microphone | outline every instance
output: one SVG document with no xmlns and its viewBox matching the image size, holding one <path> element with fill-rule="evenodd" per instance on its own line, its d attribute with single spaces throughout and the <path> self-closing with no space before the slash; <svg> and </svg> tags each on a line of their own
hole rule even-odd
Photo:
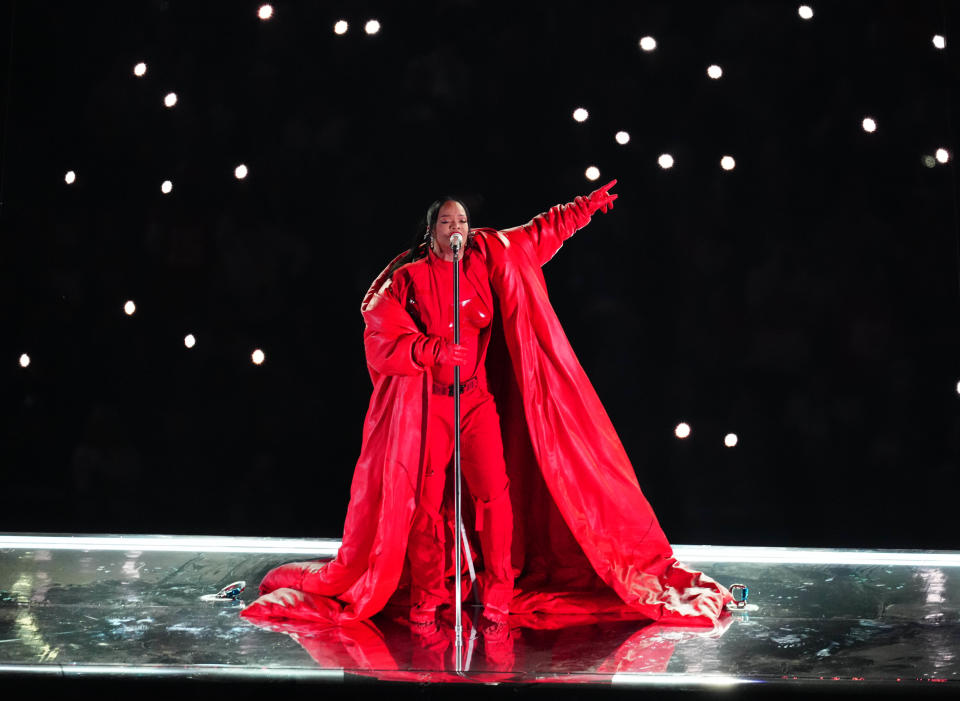
<svg viewBox="0 0 960 701">
<path fill-rule="evenodd" d="M 449 241 L 451 249 L 456 253 L 460 250 L 463 244 L 463 238 L 460 233 L 456 233 L 451 236 Z"/>
</svg>

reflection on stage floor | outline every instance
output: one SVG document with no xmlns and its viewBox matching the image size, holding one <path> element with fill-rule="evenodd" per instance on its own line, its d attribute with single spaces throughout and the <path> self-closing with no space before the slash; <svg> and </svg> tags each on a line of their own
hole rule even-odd
<svg viewBox="0 0 960 701">
<path fill-rule="evenodd" d="M 413 633 L 400 611 L 385 611 L 370 622 L 324 629 L 293 622 L 257 627 L 238 616 L 265 571 L 283 562 L 333 556 L 338 541 L 185 537 L 0 535 L 0 674 L 71 676 L 166 676 L 344 681 L 360 678 L 397 682 L 556 683 L 705 687 L 747 685 L 866 684 L 960 684 L 960 624 L 957 612 L 960 553 L 811 550 L 738 547 L 676 546 L 677 557 L 728 585 L 743 582 L 750 590 L 748 609 L 734 612 L 715 630 L 663 627 L 643 621 L 584 616 L 523 617 L 512 620 L 510 635 L 494 642 L 472 633 L 473 607 L 465 607 L 463 672 L 455 673 L 453 634 L 449 618 L 435 630 Z M 221 588 L 241 579 L 248 587 L 236 600 L 212 598 Z"/>
</svg>

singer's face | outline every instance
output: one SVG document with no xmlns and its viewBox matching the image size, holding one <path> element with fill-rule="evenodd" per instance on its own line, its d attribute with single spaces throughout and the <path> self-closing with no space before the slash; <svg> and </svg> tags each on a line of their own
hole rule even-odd
<svg viewBox="0 0 960 701">
<path fill-rule="evenodd" d="M 469 225 L 465 211 L 462 205 L 455 201 L 447 201 L 440 208 L 434 230 L 434 236 L 443 257 L 452 256 L 452 251 L 450 247 L 450 237 L 457 232 L 462 235 L 465 244 L 469 229 Z"/>
</svg>

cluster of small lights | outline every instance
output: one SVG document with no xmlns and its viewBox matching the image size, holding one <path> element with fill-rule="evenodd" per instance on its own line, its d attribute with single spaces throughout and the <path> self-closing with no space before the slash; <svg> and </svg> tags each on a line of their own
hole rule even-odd
<svg viewBox="0 0 960 701">
<path fill-rule="evenodd" d="M 251 357 L 252 362 L 257 365 L 261 365 L 265 360 L 265 352 L 261 349 L 257 348 L 252 352 Z M 196 337 L 192 334 L 187 334 L 183 340 L 184 345 L 187 349 L 191 349 L 195 347 L 197 342 Z M 27 353 L 23 353 L 18 359 L 20 367 L 25 368 L 30 365 L 31 359 Z M 136 308 L 133 301 L 127 301 L 123 308 L 127 315 L 133 315 Z"/>
<path fill-rule="evenodd" d="M 945 164 L 950 160 L 950 154 L 946 149 L 941 148 L 936 151 L 935 156 L 925 155 L 922 162 L 929 167 L 934 167 L 936 163 Z M 643 51 L 650 52 L 657 48 L 657 41 L 650 35 L 642 37 L 639 41 L 639 46 Z M 800 5 L 797 10 L 799 17 L 805 20 L 813 19 L 814 11 L 810 5 Z M 707 74 L 709 78 L 716 80 L 723 76 L 723 69 L 718 64 L 711 64 L 707 69 Z M 877 121 L 871 117 L 865 117 L 862 121 L 862 127 L 866 133 L 874 133 L 877 129 Z M 662 169 L 673 168 L 674 160 L 670 154 L 661 154 L 658 159 L 658 163 Z M 733 170 L 737 164 L 732 156 L 726 155 L 721 158 L 721 167 L 727 171 Z M 589 116 L 588 112 L 583 106 L 574 110 L 573 117 L 578 122 L 585 122 Z M 946 40 L 944 36 L 938 34 L 933 36 L 933 44 L 938 50 L 946 47 Z M 627 132 L 621 131 L 616 134 L 615 138 L 618 144 L 624 145 L 631 139 Z M 587 170 L 587 179 L 594 180 L 599 177 L 599 171 L 592 167 Z"/>
<path fill-rule="evenodd" d="M 924 155 L 924 162 L 932 167 L 934 161 L 945 165 L 950 159 L 950 153 L 944 148 L 939 148 L 933 157 Z M 657 41 L 651 36 L 644 36 L 639 41 L 640 48 L 647 53 L 657 49 Z M 664 153 L 659 156 L 657 162 L 662 169 L 671 169 L 675 163 L 671 154 Z M 382 26 L 378 20 L 370 19 L 363 27 L 368 35 L 377 34 Z M 270 4 L 263 4 L 258 11 L 258 16 L 262 21 L 272 18 L 274 10 Z M 691 427 L 685 423 L 679 423 L 675 430 L 676 437 L 683 439 L 691 435 Z M 712 79 L 719 79 L 723 74 L 722 68 L 714 63 L 707 68 L 707 75 Z M 585 108 L 580 107 L 573 111 L 573 119 L 582 123 L 588 119 L 589 113 Z M 876 132 L 877 124 L 873 118 L 865 117 L 862 123 L 863 130 L 870 133 Z M 349 23 L 341 19 L 334 24 L 334 33 L 341 36 L 348 31 Z M 812 19 L 814 13 L 809 5 L 801 5 L 798 9 L 799 16 L 805 20 Z M 601 176 L 597 166 L 589 166 L 584 173 L 588 180 L 595 181 Z M 735 160 L 728 154 L 721 159 L 721 167 L 728 171 L 735 168 Z M 260 349 L 255 349 L 251 356 L 253 363 L 259 365 L 265 361 L 265 353 Z M 631 136 L 625 131 L 618 131 L 615 136 L 617 143 L 623 146 L 629 142 Z M 170 91 L 164 99 L 165 106 L 170 108 L 176 105 L 178 100 L 176 93 Z M 147 71 L 146 62 L 139 62 L 134 67 L 133 72 L 136 77 L 143 77 Z M 939 34 L 932 37 L 932 44 L 938 49 L 945 49 L 946 38 Z M 241 164 L 235 168 L 234 174 L 237 179 L 244 179 L 248 174 L 247 165 Z M 738 439 L 735 433 L 725 435 L 724 444 L 728 447 L 736 446 Z M 193 348 L 197 342 L 193 334 L 188 334 L 184 339 L 185 348 Z M 131 300 L 124 304 L 125 313 L 132 316 L 136 310 L 136 304 Z M 169 179 L 161 184 L 161 192 L 168 195 L 174 186 Z M 67 184 L 74 184 L 77 175 L 71 170 L 66 173 L 64 179 Z M 18 360 L 25 369 L 30 363 L 30 357 L 25 353 Z M 960 382 L 957 382 L 957 393 L 960 394 Z"/>
<path fill-rule="evenodd" d="M 933 156 L 928 154 L 923 156 L 922 159 L 924 165 L 929 168 L 934 168 L 938 164 L 945 164 L 949 162 L 951 155 L 947 149 L 943 148 L 938 148 Z"/>
<path fill-rule="evenodd" d="M 685 422 L 681 422 L 675 427 L 674 432 L 675 436 L 680 439 L 685 439 L 691 436 L 692 430 L 689 424 Z M 739 441 L 737 434 L 733 433 L 727 433 L 724 438 L 724 445 L 729 448 L 735 447 Z"/>
<path fill-rule="evenodd" d="M 269 19 L 273 16 L 274 10 L 271 4 L 264 4 L 258 9 L 258 17 L 263 20 Z M 178 95 L 174 92 L 170 92 L 164 96 L 164 105 L 170 109 L 178 103 Z M 147 64 L 142 61 L 134 65 L 133 72 L 136 77 L 143 77 L 147 71 Z M 246 165 L 241 164 L 236 167 L 234 172 L 236 179 L 244 179 L 248 173 Z M 369 20 L 366 28 L 368 33 L 376 33 L 380 27 L 378 20 Z M 161 185 L 161 193 L 166 194 L 172 193 L 173 183 L 169 180 L 164 180 Z M 339 34 L 345 33 L 347 29 L 347 24 L 345 20 L 340 20 L 335 26 L 335 32 Z M 69 186 L 76 181 L 76 173 L 71 169 L 64 176 L 65 181 Z M 128 314 L 133 314 L 133 302 L 128 302 L 126 306 Z"/>
<path fill-rule="evenodd" d="M 271 19 L 275 13 L 271 4 L 264 4 L 258 8 L 258 17 L 262 20 Z M 368 35 L 378 34 L 382 26 L 377 19 L 370 19 L 363 27 Z M 336 35 L 344 35 L 350 26 L 346 20 L 338 20 L 333 27 Z M 253 363 L 260 366 L 265 360 L 265 353 L 259 348 L 252 351 L 251 358 Z M 178 103 L 178 96 L 174 91 L 164 96 L 164 105 L 170 109 Z M 234 171 L 235 178 L 242 180 L 246 178 L 249 172 L 246 164 L 239 164 Z M 133 72 L 136 77 L 144 77 L 147 71 L 147 64 L 141 61 L 134 65 Z M 127 300 L 123 308 L 125 313 L 131 317 L 136 311 L 136 303 L 132 300 Z M 197 338 L 192 334 L 188 334 L 183 338 L 184 346 L 189 349 L 195 347 Z M 172 192 L 173 184 L 169 179 L 161 183 L 161 193 L 168 194 Z M 599 170 L 592 165 L 586 172 L 587 177 L 592 180 L 599 178 Z M 71 170 L 66 172 L 64 179 L 68 185 L 76 182 L 76 172 Z M 577 121 L 583 121 L 589 116 L 585 109 L 581 108 L 576 111 L 574 116 Z M 26 368 L 31 362 L 30 356 L 25 353 L 18 358 L 21 367 Z M 617 137 L 618 143 L 626 143 L 630 137 L 624 132 L 618 132 Z"/>
</svg>

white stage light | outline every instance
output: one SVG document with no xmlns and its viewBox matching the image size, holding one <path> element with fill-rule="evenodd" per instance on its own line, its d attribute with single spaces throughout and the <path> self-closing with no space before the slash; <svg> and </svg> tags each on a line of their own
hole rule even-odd
<svg viewBox="0 0 960 701">
<path fill-rule="evenodd" d="M 136 305 L 132 300 L 128 300 L 124 306 L 124 310 L 127 315 L 131 316 L 135 313 L 136 309 Z"/>
<path fill-rule="evenodd" d="M 284 556 L 303 554 L 321 558 L 335 557 L 342 541 L 331 539 L 307 539 L 253 538 L 214 536 L 96 536 L 16 535 L 0 534 L 0 549 L 114 552 L 162 552 L 267 554 Z M 960 556 L 952 552 L 915 552 L 868 550 L 842 550 L 736 546 L 673 544 L 674 557 L 683 562 L 782 564 L 929 567 L 942 567 L 960 568 Z M 127 666 L 126 670 L 136 669 L 137 675 L 156 674 L 156 667 L 142 669 Z M 112 670 L 105 667 L 101 671 L 116 673 L 116 664 Z M 83 666 L 88 674 L 94 666 Z"/>
<path fill-rule="evenodd" d="M 261 20 L 266 20 L 270 19 L 273 15 L 273 8 L 270 4 L 265 4 L 260 7 L 258 11 L 258 15 Z"/>
<path fill-rule="evenodd" d="M 950 154 L 948 150 L 944 148 L 938 148 L 935 153 L 935 157 L 937 161 L 942 164 L 946 164 L 950 159 Z"/>
<path fill-rule="evenodd" d="M 196 340 L 194 334 L 187 334 L 184 339 L 184 343 L 185 347 L 189 349 L 194 347 L 196 344 Z"/>
<path fill-rule="evenodd" d="M 591 166 L 586 169 L 585 174 L 586 178 L 591 181 L 595 181 L 600 177 L 600 173 L 599 169 L 595 166 Z"/>
<path fill-rule="evenodd" d="M 135 76 L 140 77 L 144 76 L 147 70 L 147 66 L 145 62 L 141 62 L 136 64 L 133 71 Z"/>
<path fill-rule="evenodd" d="M 253 364 L 260 365 L 265 361 L 265 356 L 264 352 L 260 349 L 253 350 L 253 352 L 251 356 Z"/>
<path fill-rule="evenodd" d="M 31 360 L 28 354 L 25 353 L 20 356 L 19 361 L 20 367 L 24 368 L 28 367 L 31 361 Z"/>
<path fill-rule="evenodd" d="M 223 537 L 211 536 L 44 536 L 25 536 L 0 534 L 0 549 L 38 550 L 101 551 L 126 552 L 134 551 L 147 552 L 189 552 L 194 553 L 219 552 L 277 554 L 308 554 L 317 557 L 335 557 L 341 544 L 340 540 L 324 539 L 309 540 L 304 539 Z M 89 672 L 90 667 L 85 665 L 84 670 Z M 128 666 L 123 669 L 132 669 Z"/>
<path fill-rule="evenodd" d="M 934 46 L 938 49 L 944 49 L 946 45 L 946 41 L 944 36 L 940 35 L 934 35 L 932 41 Z"/>
<path fill-rule="evenodd" d="M 615 136 L 615 139 L 618 144 L 623 145 L 627 144 L 630 140 L 630 136 L 628 132 L 624 131 L 618 131 Z"/>
<path fill-rule="evenodd" d="M 348 29 L 348 22 L 345 20 L 340 20 L 335 23 L 334 28 L 334 32 L 338 35 L 342 35 L 346 33 Z"/>
<path fill-rule="evenodd" d="M 960 381 L 958 381 L 957 385 L 956 390 L 959 396 L 960 394 Z"/>
<path fill-rule="evenodd" d="M 366 23 L 364 28 L 366 33 L 369 35 L 372 35 L 378 33 L 381 27 L 379 21 L 375 19 L 371 19 Z"/>
<path fill-rule="evenodd" d="M 871 133 L 875 132 L 877 128 L 877 124 L 875 120 L 870 117 L 865 117 L 862 122 L 862 127 L 866 132 Z"/>
<path fill-rule="evenodd" d="M 248 176 L 248 169 L 246 165 L 240 163 L 235 169 L 234 173 L 236 178 L 241 180 Z"/>
<path fill-rule="evenodd" d="M 166 107 L 171 108 L 177 104 L 178 99 L 176 94 L 172 92 L 166 95 L 164 99 L 164 103 Z"/>
<path fill-rule="evenodd" d="M 674 165 L 674 161 L 673 157 L 669 154 L 661 154 L 658 158 L 658 163 L 662 169 L 670 169 Z"/>
<path fill-rule="evenodd" d="M 684 439 L 690 436 L 691 432 L 691 428 L 686 422 L 680 422 L 676 427 L 674 432 L 677 437 L 681 439 Z"/>
<path fill-rule="evenodd" d="M 589 116 L 588 112 L 584 107 L 579 107 L 574 110 L 573 115 L 574 120 L 581 123 L 587 120 Z"/>
<path fill-rule="evenodd" d="M 722 76 L 723 72 L 721 67 L 715 64 L 709 66 L 707 70 L 708 76 L 713 79 L 718 79 Z"/>
<path fill-rule="evenodd" d="M 806 5 L 801 5 L 798 9 L 798 13 L 801 18 L 805 20 L 810 20 L 813 16 L 813 12 L 812 8 Z"/>
<path fill-rule="evenodd" d="M 76 175 L 74 171 L 70 170 L 65 175 L 64 179 L 67 184 L 73 184 L 76 179 Z"/>
<path fill-rule="evenodd" d="M 837 564 L 867 566 L 874 565 L 883 567 L 896 566 L 910 566 L 960 567 L 960 556 L 952 552 L 906 552 L 865 550 L 792 549 L 788 548 L 675 545 L 674 556 L 683 563 L 700 562 L 742 562 L 794 564 Z"/>
<path fill-rule="evenodd" d="M 641 49 L 648 52 L 652 51 L 656 48 L 657 44 L 656 40 L 650 36 L 645 36 L 639 40 L 639 45 Z"/>
<path fill-rule="evenodd" d="M 707 674 L 679 674 L 675 673 L 657 674 L 633 672 L 615 672 L 610 679 L 610 685 L 618 686 L 658 687 L 662 688 L 677 687 L 687 687 L 699 690 L 707 688 L 711 689 L 730 688 L 738 685 L 755 684 L 758 680 L 730 676 Z"/>
<path fill-rule="evenodd" d="M 736 446 L 738 442 L 738 437 L 735 433 L 730 433 L 725 436 L 724 441 L 724 445 L 731 448 Z"/>
<path fill-rule="evenodd" d="M 733 170 L 736 164 L 735 160 L 732 156 L 726 155 L 721 158 L 720 164 L 723 169 L 727 171 Z"/>
<path fill-rule="evenodd" d="M 168 194 L 172 191 L 173 185 L 170 180 L 167 180 L 162 183 L 161 188 L 162 193 Z"/>
</svg>

